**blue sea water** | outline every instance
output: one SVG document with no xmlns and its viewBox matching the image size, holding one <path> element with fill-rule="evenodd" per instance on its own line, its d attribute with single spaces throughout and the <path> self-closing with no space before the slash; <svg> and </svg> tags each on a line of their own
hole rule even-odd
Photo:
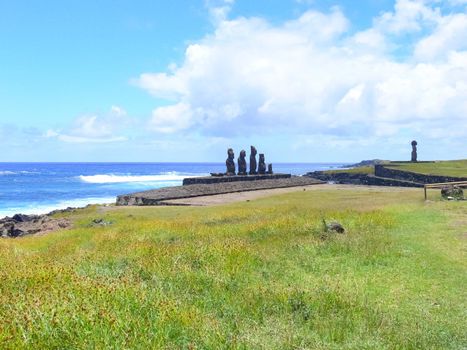
<svg viewBox="0 0 467 350">
<path fill-rule="evenodd" d="M 16 213 L 33 214 L 41 214 L 57 209 L 83 206 L 96 203 L 114 203 L 117 195 L 163 187 L 181 185 L 183 178 L 190 176 L 202 176 L 207 175 L 211 172 L 225 172 L 225 165 L 221 163 L 0 163 L 0 217 L 10 216 Z M 345 165 L 341 163 L 279 163 L 274 165 L 274 171 L 302 175 L 309 171 L 331 169 Z"/>
</svg>

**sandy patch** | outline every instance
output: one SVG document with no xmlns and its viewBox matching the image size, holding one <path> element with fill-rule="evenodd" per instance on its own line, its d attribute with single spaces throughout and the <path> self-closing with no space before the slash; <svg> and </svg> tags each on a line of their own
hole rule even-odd
<svg viewBox="0 0 467 350">
<path fill-rule="evenodd" d="M 209 206 L 219 205 L 236 202 L 248 201 L 271 196 L 300 191 L 317 191 L 340 190 L 366 190 L 370 192 L 396 192 L 419 191 L 421 190 L 417 188 L 395 187 L 369 186 L 359 185 L 328 184 L 322 184 L 318 185 L 314 185 L 293 187 L 241 192 L 223 194 L 206 196 L 180 199 L 169 200 L 163 201 L 164 204 L 169 205 Z"/>
</svg>

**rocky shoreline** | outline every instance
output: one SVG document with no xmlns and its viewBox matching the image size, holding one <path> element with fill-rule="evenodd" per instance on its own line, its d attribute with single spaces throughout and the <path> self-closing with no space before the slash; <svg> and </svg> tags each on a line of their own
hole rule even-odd
<svg viewBox="0 0 467 350">
<path fill-rule="evenodd" d="M 425 183 L 446 182 L 457 180 L 467 180 L 467 178 L 461 178 L 445 177 L 419 174 L 395 169 L 389 169 L 384 166 L 387 161 L 376 159 L 361 162 L 348 167 L 374 166 L 375 174 L 342 171 L 338 172 L 318 171 L 310 172 L 302 176 L 285 176 L 281 174 L 265 176 L 259 181 L 242 181 L 242 176 L 236 181 L 229 181 L 214 183 L 204 183 L 204 178 L 197 179 L 199 183 L 180 186 L 170 187 L 118 196 L 115 205 L 177 205 L 169 201 L 179 199 L 222 194 L 299 186 L 313 185 L 327 182 L 341 184 L 382 186 L 389 187 L 395 186 L 400 187 L 423 187 Z M 61 213 L 70 213 L 82 208 L 69 208 L 61 210 L 55 210 L 49 213 L 40 215 L 30 215 L 18 214 L 0 219 L 0 237 L 20 237 L 33 234 L 37 234 L 50 232 L 71 227 L 73 223 L 68 219 L 54 215 Z"/>
<path fill-rule="evenodd" d="M 66 213 L 73 212 L 79 208 L 68 208 L 61 210 L 55 210 L 49 213 L 40 215 L 34 215 L 16 214 L 11 217 L 5 217 L 0 220 L 0 237 L 7 237 L 14 238 L 34 234 L 45 233 L 71 227 L 72 223 L 69 219 L 63 218 L 55 218 L 54 215 L 60 213 Z"/>
</svg>

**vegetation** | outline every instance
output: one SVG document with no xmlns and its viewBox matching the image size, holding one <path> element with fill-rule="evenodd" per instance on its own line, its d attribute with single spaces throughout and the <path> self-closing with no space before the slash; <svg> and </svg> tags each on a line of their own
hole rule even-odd
<svg viewBox="0 0 467 350">
<path fill-rule="evenodd" d="M 355 174 L 374 174 L 374 166 L 359 166 L 361 167 L 357 167 L 346 169 L 337 169 L 329 170 L 325 171 L 325 173 L 330 174 L 344 173 Z"/>
<path fill-rule="evenodd" d="M 437 161 L 433 163 L 392 163 L 386 167 L 391 168 L 391 165 L 393 165 L 392 167 L 396 169 L 431 175 L 451 176 L 456 177 L 467 177 L 467 159 L 463 160 L 441 161 Z"/>
<path fill-rule="evenodd" d="M 317 190 L 300 192 L 248 202 L 209 208 L 172 207 L 146 208 L 114 208 L 92 207 L 68 215 L 76 221 L 76 229 L 44 235 L 0 240 L 0 294 L 0 344 L 7 349 L 119 348 L 254 349 L 458 349 L 467 347 L 466 289 L 467 282 L 466 241 L 467 206 L 465 202 L 424 202 L 419 190 L 393 191 L 374 190 Z M 345 234 L 326 232 L 322 219 L 339 221 L 347 230 Z M 96 217 L 114 223 L 104 227 L 93 227 L 91 223 Z"/>
</svg>

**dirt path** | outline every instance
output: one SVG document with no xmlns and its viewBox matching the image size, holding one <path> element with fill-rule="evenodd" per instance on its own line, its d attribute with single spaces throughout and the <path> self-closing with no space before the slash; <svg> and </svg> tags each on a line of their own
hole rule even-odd
<svg viewBox="0 0 467 350">
<path fill-rule="evenodd" d="M 169 205 L 211 206 L 236 202 L 253 200 L 270 196 L 282 194 L 299 191 L 317 191 L 338 190 L 342 189 L 349 190 L 366 190 L 370 192 L 395 192 L 418 191 L 421 190 L 416 188 L 398 187 L 364 186 L 356 185 L 327 184 L 323 184 L 319 185 L 315 185 L 294 187 L 262 190 L 243 192 L 231 193 L 198 197 L 170 200 L 164 201 L 163 203 Z"/>
</svg>

